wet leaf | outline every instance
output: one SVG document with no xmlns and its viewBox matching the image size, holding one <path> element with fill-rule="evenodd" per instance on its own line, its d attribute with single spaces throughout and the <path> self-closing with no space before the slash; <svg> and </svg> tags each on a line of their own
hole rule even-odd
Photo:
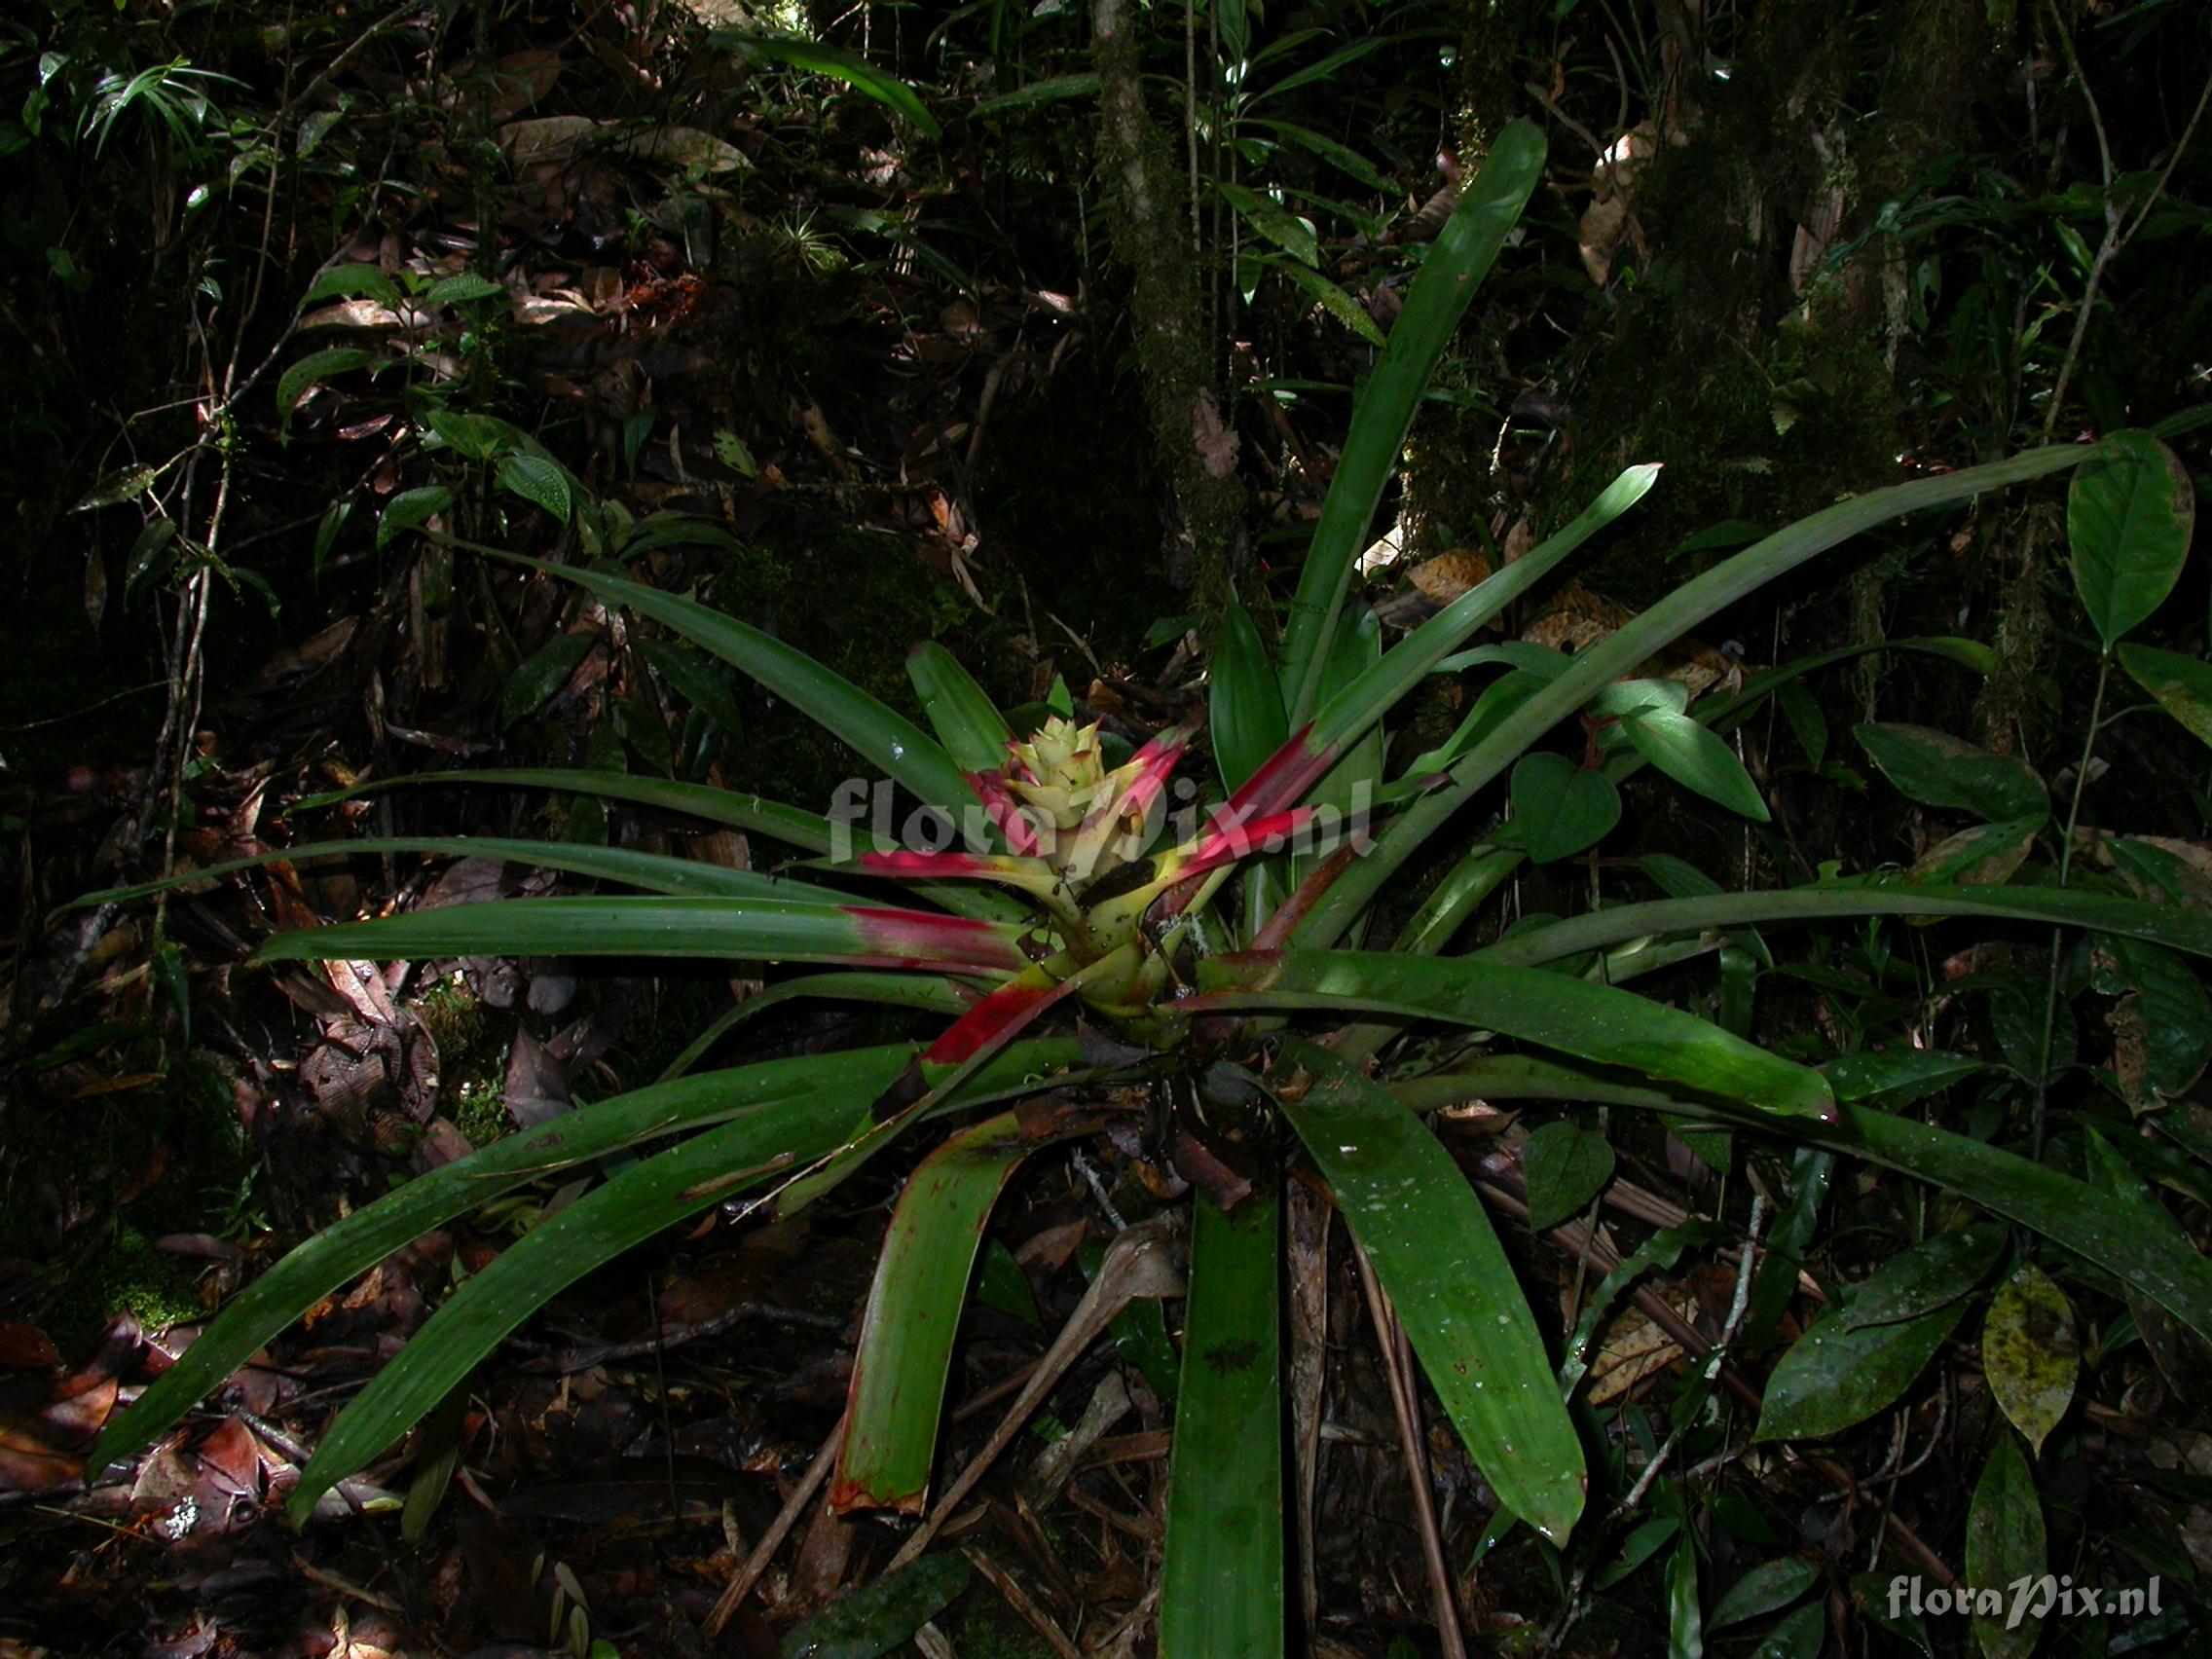
<svg viewBox="0 0 2212 1659">
<path fill-rule="evenodd" d="M 72 511 L 86 511 L 129 501 L 145 493 L 160 476 L 163 469 L 155 466 L 133 465 L 114 471 L 104 476 L 73 506 Z"/>
<path fill-rule="evenodd" d="M 527 660 L 513 673 L 501 693 L 499 714 L 502 726 L 513 724 L 541 709 L 566 685 L 595 645 L 598 636 L 587 631 L 561 635 Z"/>
<path fill-rule="evenodd" d="M 1978 1285 L 1996 1266 L 2006 1247 L 2005 1230 L 1992 1222 L 1938 1235 L 1898 1255 L 1858 1287 L 1843 1313 L 1846 1327 L 1857 1329 L 1918 1317 L 1958 1300 Z"/>
<path fill-rule="evenodd" d="M 1943 731 L 1911 725 L 1869 723 L 1856 728 L 1857 739 L 1890 782 L 1908 798 L 1923 806 L 1970 812 L 1992 824 L 2048 814 L 2049 802 L 2044 784 L 2022 760 L 1993 754 Z"/>
<path fill-rule="evenodd" d="M 419 528 L 451 508 L 455 498 L 452 491 L 442 486 L 425 486 L 398 493 L 388 501 L 380 517 L 377 534 L 377 545 L 380 550 L 395 536 L 405 531 Z"/>
<path fill-rule="evenodd" d="M 2056 1283 L 2033 1264 L 2024 1264 L 2001 1286 L 1988 1310 L 1982 1337 L 1982 1362 L 1993 1394 L 2006 1415 L 2037 1453 L 2069 1408 L 2079 1369 L 2079 1344 L 2070 1304 Z"/>
<path fill-rule="evenodd" d="M 1619 821 L 1621 809 L 1616 788 L 1604 774 L 1582 767 L 1556 754 L 1538 753 L 1526 756 L 1514 768 L 1509 787 L 1516 826 L 1530 860 L 1540 864 L 1571 856 L 1597 844 Z"/>
<path fill-rule="evenodd" d="M 1910 1386 L 1958 1321 L 1966 1305 L 1961 1301 L 1913 1319 L 1858 1329 L 1850 1329 L 1843 1314 L 1834 1310 L 1821 1317 L 1781 1359 L 1768 1381 L 1755 1440 L 1818 1438 L 1852 1426 L 1891 1404 Z"/>
<path fill-rule="evenodd" d="M 2188 472 L 2174 453 L 2145 430 L 2116 432 L 2080 467 L 2068 493 L 2068 533 L 2075 584 L 2083 605 L 2107 649 L 2148 618 L 2171 591 L 2186 559 L 2194 522 L 2194 493 Z"/>
<path fill-rule="evenodd" d="M 1991 1454 L 1974 1491 L 1969 1521 L 1965 1567 L 1967 1583 L 1980 1590 L 1999 1589 L 2043 1576 L 2046 1566 L 2046 1528 L 2033 1472 L 2015 1438 L 2005 1433 Z M 1976 1613 L 1972 1624 L 1985 1659 L 2028 1659 L 2042 1635 L 2042 1619 L 2030 1613 L 2011 1624 L 2014 1589 L 2005 1588 L 2006 1614 L 1994 1617 Z"/>
<path fill-rule="evenodd" d="M 966 1589 L 972 1573 L 967 1561 L 957 1554 L 928 1555 L 879 1577 L 786 1634 L 779 1648 L 781 1659 L 874 1659 L 909 1642 L 916 1632 Z"/>
<path fill-rule="evenodd" d="M 1545 1124 L 1531 1133 L 1523 1155 L 1530 1227 L 1538 1231 L 1549 1230 L 1582 1211 L 1611 1177 L 1615 1161 L 1612 1148 L 1605 1139 L 1564 1119 Z"/>
<path fill-rule="evenodd" d="M 558 463 L 544 457 L 525 454 L 511 454 L 500 459 L 495 479 L 501 488 L 538 506 L 560 523 L 566 525 L 571 513 L 573 495 L 571 477 Z"/>
</svg>

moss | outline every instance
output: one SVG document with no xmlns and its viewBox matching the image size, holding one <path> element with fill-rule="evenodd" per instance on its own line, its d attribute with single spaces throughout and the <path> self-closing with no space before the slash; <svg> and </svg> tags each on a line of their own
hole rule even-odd
<svg viewBox="0 0 2212 1659">
<path fill-rule="evenodd" d="M 918 641 L 942 638 L 959 655 L 974 610 L 952 582 L 920 563 L 902 537 L 855 526 L 820 528 L 792 550 L 752 546 L 729 555 L 704 596 L 716 608 L 759 626 L 916 721 L 923 718 L 904 667 L 908 649 Z M 851 750 L 764 688 L 755 689 L 749 711 L 756 717 L 730 749 L 727 770 L 732 780 L 772 798 L 821 811 L 844 779 L 874 774 Z"/>
<path fill-rule="evenodd" d="M 977 1584 L 964 1595 L 947 1623 L 962 1659 L 1046 1659 L 1053 1650 L 1010 1609 L 990 1587 Z"/>
<path fill-rule="evenodd" d="M 148 1331 L 203 1318 L 206 1310 L 200 1298 L 197 1272 L 184 1261 L 155 1251 L 144 1233 L 118 1218 L 101 1252 L 74 1269 L 55 1302 L 42 1312 L 40 1323 L 65 1357 L 72 1360 L 91 1351 L 115 1318 L 128 1311 Z"/>
<path fill-rule="evenodd" d="M 470 991 L 463 977 L 457 973 L 427 985 L 409 1006 L 437 1048 L 444 1110 L 472 1145 L 479 1148 L 499 1138 L 512 1128 L 502 1101 L 507 1029 Z"/>
</svg>

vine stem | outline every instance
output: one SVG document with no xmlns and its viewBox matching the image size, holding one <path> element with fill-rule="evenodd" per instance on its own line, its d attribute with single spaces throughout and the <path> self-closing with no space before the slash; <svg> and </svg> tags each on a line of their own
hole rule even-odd
<svg viewBox="0 0 2212 1659">
<path fill-rule="evenodd" d="M 2100 727 L 2112 663 L 2110 648 L 2102 655 L 2087 729 L 2076 776 L 2058 860 L 2058 886 L 2063 890 L 2067 884 L 2082 803 Z M 2032 1140 L 2032 1157 L 2040 1161 L 2044 1145 L 2049 1070 L 2058 998 L 2062 941 L 2061 930 L 2052 928 L 2050 959 L 2034 1105 Z"/>
</svg>

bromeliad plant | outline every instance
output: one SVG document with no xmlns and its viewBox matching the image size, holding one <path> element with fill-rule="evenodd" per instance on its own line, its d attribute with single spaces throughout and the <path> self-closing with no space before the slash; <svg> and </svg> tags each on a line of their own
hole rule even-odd
<svg viewBox="0 0 2212 1659">
<path fill-rule="evenodd" d="M 807 878 L 752 873 L 617 848 L 458 838 L 349 841 L 335 850 L 452 853 L 533 863 L 640 891 L 469 904 L 276 936 L 264 959 L 670 954 L 820 965 L 741 1007 L 733 1018 L 807 994 L 941 1012 L 936 1041 L 688 1075 L 711 1031 L 657 1085 L 595 1104 L 412 1181 L 303 1245 L 243 1293 L 104 1436 L 97 1458 L 141 1449 L 306 1309 L 418 1235 L 542 1176 L 638 1153 L 461 1286 L 329 1429 L 291 1499 L 296 1512 L 379 1456 L 564 1286 L 685 1217 L 744 1195 L 782 1213 L 807 1203 L 924 1121 L 965 1115 L 903 1188 L 866 1313 L 832 1496 L 842 1505 L 917 1512 L 928 1489 L 955 1329 L 991 1206 L 1024 1158 L 1084 1125 L 1066 1113 L 976 1112 L 1106 1074 L 1052 1014 L 1075 1000 L 1120 1028 L 1114 1071 L 1180 1080 L 1171 1156 L 1196 1186 L 1159 1643 L 1168 1656 L 1282 1651 L 1284 1555 L 1276 1292 L 1281 1157 L 1309 1159 L 1395 1309 L 1445 1411 L 1506 1510 L 1556 1542 L 1576 1528 L 1589 1483 L 1568 1405 L 1581 1366 L 1558 1370 L 1480 1200 L 1418 1112 L 1473 1094 L 1611 1100 L 1866 1158 L 1953 1190 L 2116 1273 L 2198 1332 L 2212 1337 L 2212 1271 L 2170 1221 L 2151 1227 L 2136 1200 L 1862 1102 L 1854 1087 L 1622 985 L 1646 968 L 1799 921 L 1964 914 L 2043 922 L 2212 955 L 2212 920 L 2102 886 L 1838 879 L 1778 892 L 1700 893 L 1520 927 L 1488 948 L 1446 955 L 1458 932 L 1515 866 L 1602 835 L 1613 784 L 1645 764 L 1754 818 L 1765 808 L 1719 734 L 1820 661 L 1768 672 L 1690 705 L 1677 686 L 1635 677 L 1653 653 L 1724 607 L 1872 526 L 2090 462 L 2075 492 L 2096 502 L 2077 548 L 2135 597 L 2172 585 L 2173 481 L 2143 443 L 2046 449 L 1848 499 L 1769 536 L 1683 586 L 1578 658 L 1466 642 L 1654 486 L 1656 468 L 1627 470 L 1573 521 L 1383 651 L 1372 616 L 1347 601 L 1354 562 L 1435 359 L 1539 177 L 1543 140 L 1524 123 L 1505 129 L 1431 253 L 1364 392 L 1274 659 L 1242 610 L 1232 613 L 1212 669 L 1211 746 L 1224 795 L 1191 835 L 1156 850 L 1150 834 L 1193 732 L 1174 727 L 1109 769 L 1097 730 L 1058 719 L 1021 737 L 944 650 L 924 645 L 908 661 L 930 731 L 751 626 L 610 570 L 517 560 L 714 653 L 821 722 L 919 801 L 981 823 L 976 846 L 921 853 L 799 808 L 693 784 L 570 769 L 450 773 L 440 778 L 567 790 L 695 815 L 817 856 Z M 1468 848 L 1384 949 L 1370 939 L 1384 887 L 1510 768 L 1516 815 Z M 1503 663 L 1452 741 L 1388 776 L 1380 722 L 1432 673 Z M 1422 1078 L 1378 1074 L 1372 1062 L 1417 1021 L 1489 1034 L 1528 1051 Z M 1574 716 L 1621 740 L 1580 767 L 1534 746 Z M 1364 797 L 1390 809 L 1373 841 L 1331 848 L 1314 834 Z M 1973 661 L 1965 641 L 1893 643 Z M 856 893 L 891 881 L 901 903 Z"/>
</svg>

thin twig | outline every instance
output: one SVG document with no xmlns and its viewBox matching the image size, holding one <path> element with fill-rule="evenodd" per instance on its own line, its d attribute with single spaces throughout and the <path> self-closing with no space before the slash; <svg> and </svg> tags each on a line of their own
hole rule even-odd
<svg viewBox="0 0 2212 1659">
<path fill-rule="evenodd" d="M 732 1614 L 761 1577 L 801 1515 L 805 1513 L 834 1465 L 844 1427 L 843 1416 L 825 1440 L 802 1480 L 714 1607 L 706 1627 L 709 1637 L 718 1637 Z"/>
</svg>

